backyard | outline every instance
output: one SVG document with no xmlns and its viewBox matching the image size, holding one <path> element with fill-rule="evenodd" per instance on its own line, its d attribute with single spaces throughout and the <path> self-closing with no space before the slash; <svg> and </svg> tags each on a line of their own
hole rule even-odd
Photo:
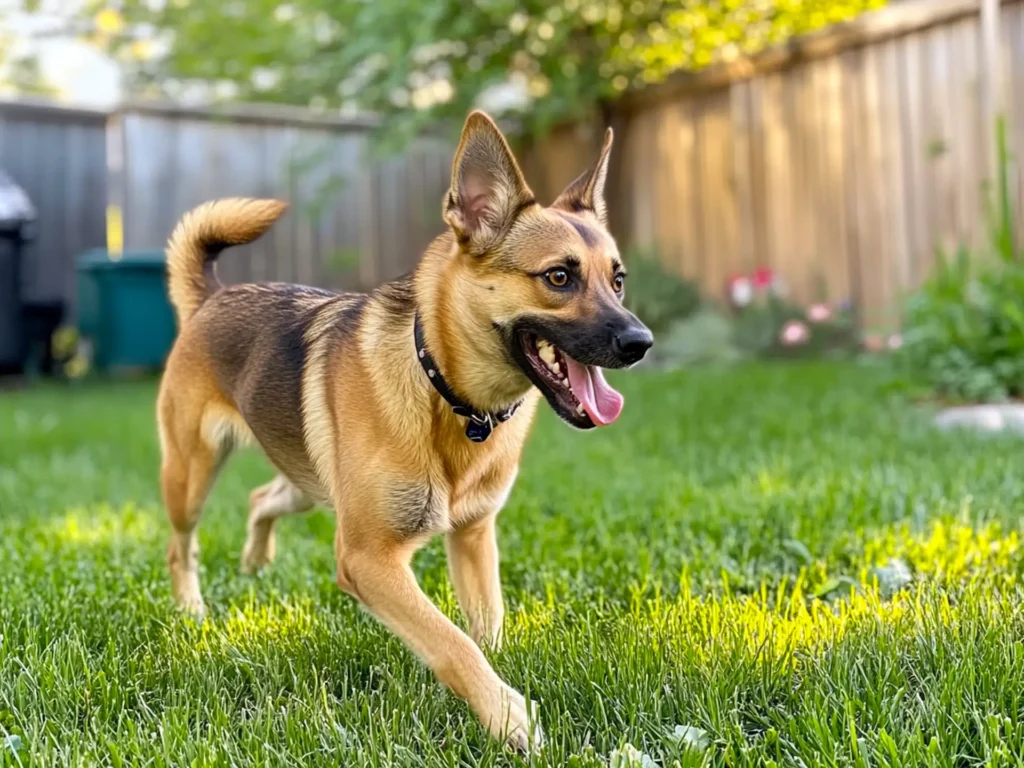
<svg viewBox="0 0 1024 768">
<path fill-rule="evenodd" d="M 549 743 L 533 764 L 596 765 L 1001 765 L 1024 759 L 1024 628 L 1020 504 L 1024 487 L 1014 438 L 936 432 L 927 415 L 890 391 L 884 367 L 850 363 L 760 363 L 716 370 L 637 372 L 617 377 L 628 399 L 622 422 L 599 434 L 574 434 L 544 410 L 528 446 L 518 484 L 499 521 L 507 615 L 505 648 L 493 657 L 499 673 L 538 702 Z M 463 703 L 443 689 L 406 649 L 334 585 L 333 519 L 324 511 L 281 522 L 277 562 L 259 579 L 238 575 L 248 491 L 270 475 L 262 459 L 247 453 L 229 464 L 206 510 L 200 536 L 209 617 L 200 627 L 173 610 L 163 561 L 167 527 L 158 494 L 153 382 L 89 383 L 0 393 L 0 765 L 509 765 L 523 762 L 490 740 Z M 446 613 L 459 616 L 438 540 L 414 562 L 421 582 Z"/>
</svg>

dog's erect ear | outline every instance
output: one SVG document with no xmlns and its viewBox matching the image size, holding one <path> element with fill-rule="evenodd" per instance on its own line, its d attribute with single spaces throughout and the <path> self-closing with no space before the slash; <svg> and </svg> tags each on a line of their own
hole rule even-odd
<svg viewBox="0 0 1024 768">
<path fill-rule="evenodd" d="M 606 131 L 603 147 L 597 163 L 571 183 L 559 196 L 552 205 L 552 207 L 571 212 L 589 211 L 595 214 L 601 223 L 607 227 L 607 212 L 604 191 L 613 139 L 613 130 L 609 127 Z"/>
<path fill-rule="evenodd" d="M 521 211 L 535 203 L 533 193 L 528 187 L 505 139 L 493 121 L 483 112 L 475 111 L 468 117 L 454 161 L 451 186 L 444 206 L 443 217 L 455 233 L 460 243 L 474 253 L 480 254 L 496 243 L 512 224 Z"/>
</svg>

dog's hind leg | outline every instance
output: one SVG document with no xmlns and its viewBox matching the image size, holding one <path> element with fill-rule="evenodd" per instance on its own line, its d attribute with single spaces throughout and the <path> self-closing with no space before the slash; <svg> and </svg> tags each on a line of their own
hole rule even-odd
<svg viewBox="0 0 1024 768">
<path fill-rule="evenodd" d="M 172 530 L 167 555 L 174 599 L 181 608 L 199 616 L 204 612 L 204 606 L 199 583 L 197 526 L 204 502 L 220 469 L 231 450 L 231 440 L 223 437 L 204 434 L 202 416 L 189 420 L 182 411 L 193 410 L 169 407 L 166 400 L 161 399 L 159 424 L 163 457 L 161 473 L 161 489 Z"/>
<path fill-rule="evenodd" d="M 274 527 L 277 519 L 283 516 L 305 512 L 313 507 L 313 501 L 283 475 L 278 475 L 273 481 L 254 490 L 250 496 L 250 508 L 247 537 L 242 553 L 241 568 L 244 573 L 254 573 L 271 562 L 275 554 L 275 544 Z"/>
</svg>

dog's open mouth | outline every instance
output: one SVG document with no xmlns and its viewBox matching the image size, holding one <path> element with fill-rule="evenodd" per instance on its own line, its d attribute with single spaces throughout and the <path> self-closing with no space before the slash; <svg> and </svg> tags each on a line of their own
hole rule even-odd
<svg viewBox="0 0 1024 768">
<path fill-rule="evenodd" d="M 624 403 L 622 395 L 609 385 L 605 379 L 601 368 L 582 364 L 570 357 L 550 342 L 534 334 L 524 332 L 519 338 L 522 350 L 530 367 L 531 378 L 562 418 L 577 427 L 589 428 L 611 424 L 619 417 Z"/>
</svg>

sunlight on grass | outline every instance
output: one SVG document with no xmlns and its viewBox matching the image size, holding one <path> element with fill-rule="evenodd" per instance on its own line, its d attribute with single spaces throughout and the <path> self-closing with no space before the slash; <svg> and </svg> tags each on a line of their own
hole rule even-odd
<svg viewBox="0 0 1024 768">
<path fill-rule="evenodd" d="M 917 573 L 940 579 L 956 580 L 979 573 L 1000 574 L 1010 583 L 1016 582 L 1016 573 L 1021 563 L 1020 541 L 1018 532 L 1014 530 L 1005 531 L 999 524 L 991 524 L 979 529 L 960 523 L 939 520 L 925 534 L 912 532 L 907 523 L 896 526 L 869 540 L 865 544 L 864 559 L 867 565 L 879 565 L 888 559 L 901 558 Z"/>
<path fill-rule="evenodd" d="M 41 534 L 45 539 L 61 545 L 104 545 L 149 543 L 155 540 L 157 527 L 153 525 L 152 518 L 133 505 L 129 504 L 116 509 L 108 505 L 103 504 L 87 507 L 69 508 L 64 515 L 47 521 L 40 526 Z"/>
<path fill-rule="evenodd" d="M 869 538 L 853 564 L 856 575 L 836 578 L 822 561 L 800 569 L 795 577 L 783 576 L 779 583 L 764 581 L 755 593 L 737 593 L 724 573 L 720 593 L 709 594 L 694 586 L 687 574 L 682 577 L 678 594 L 666 597 L 658 587 L 636 586 L 627 614 L 612 623 L 623 637 L 606 639 L 610 643 L 632 644 L 639 632 L 655 651 L 662 648 L 711 666 L 727 657 L 793 671 L 818 661 L 851 634 L 870 633 L 914 637 L 964 625 L 996 627 L 1014 612 L 1013 589 L 1022 557 L 1018 532 L 993 524 L 977 529 L 961 523 L 939 520 L 923 531 L 913 531 L 908 524 L 893 526 Z M 550 589 L 546 600 L 527 598 L 507 620 L 512 636 L 527 644 L 540 643 L 552 627 L 573 622 Z M 896 587 L 881 582 L 879 568 L 896 560 L 907 564 L 907 580 Z M 821 585 L 829 582 L 836 586 L 822 590 Z"/>
<path fill-rule="evenodd" d="M 756 483 L 752 483 L 757 493 L 763 497 L 780 496 L 790 493 L 792 489 L 792 483 L 788 472 L 779 466 L 771 471 L 765 468 L 759 469 L 756 475 Z"/>
<path fill-rule="evenodd" d="M 235 650 L 252 650 L 278 646 L 287 646 L 311 634 L 317 621 L 313 602 L 309 599 L 293 600 L 286 603 L 262 603 L 250 598 L 243 607 L 236 608 L 225 619 L 208 619 L 203 622 L 201 634 L 195 646 L 197 651 L 216 653 Z"/>
<path fill-rule="evenodd" d="M 677 599 L 667 602 L 655 599 L 633 608 L 640 621 L 648 626 L 674 648 L 685 647 L 704 662 L 741 652 L 745 657 L 795 668 L 798 663 L 812 661 L 842 638 L 850 629 L 867 622 L 875 625 L 900 623 L 913 610 L 914 594 L 902 594 L 891 600 L 884 600 L 877 588 L 867 585 L 860 589 L 852 589 L 841 599 L 828 602 L 806 596 L 804 580 L 801 576 L 792 584 L 784 584 L 772 593 L 765 589 L 754 595 L 701 596 L 685 587 Z"/>
<path fill-rule="evenodd" d="M 505 621 L 505 631 L 517 634 L 529 634 L 534 633 L 541 635 L 551 626 L 558 616 L 558 611 L 554 589 L 548 584 L 546 599 L 542 600 L 535 596 L 526 595 L 522 604 L 518 609 L 506 616 Z"/>
</svg>

